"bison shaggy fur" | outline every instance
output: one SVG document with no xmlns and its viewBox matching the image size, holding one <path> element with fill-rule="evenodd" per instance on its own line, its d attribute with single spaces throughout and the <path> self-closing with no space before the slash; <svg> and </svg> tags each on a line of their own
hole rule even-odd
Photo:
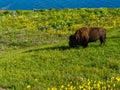
<svg viewBox="0 0 120 90">
<path fill-rule="evenodd" d="M 100 40 L 100 45 L 105 45 L 106 37 L 106 32 L 104 28 L 98 27 L 83 27 L 79 29 L 72 35 L 70 35 L 69 40 L 69 46 L 71 47 L 75 47 L 80 45 L 84 47 L 87 47 L 88 45 L 88 43 L 98 41 L 96 40 Z"/>
</svg>

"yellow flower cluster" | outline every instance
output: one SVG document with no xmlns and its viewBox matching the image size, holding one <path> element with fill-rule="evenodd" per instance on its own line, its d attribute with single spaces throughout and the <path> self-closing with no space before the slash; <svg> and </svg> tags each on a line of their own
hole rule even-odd
<svg viewBox="0 0 120 90">
<path fill-rule="evenodd" d="M 48 88 L 48 90 L 56 90 L 58 89 L 54 87 L 52 88 Z"/>
<path fill-rule="evenodd" d="M 86 81 L 84 81 L 80 83 L 75 83 L 77 84 L 70 82 L 70 83 L 66 85 L 62 85 L 58 88 L 53 87 L 55 88 L 48 88 L 48 90 L 115 90 L 120 88 L 120 77 L 112 77 L 106 81 L 97 81 L 89 80 L 89 79 Z"/>
<path fill-rule="evenodd" d="M 62 35 L 66 35 L 74 33 L 72 31 L 64 30 L 66 31 L 60 30 L 55 30 L 57 31 L 53 30 L 49 30 L 45 32 L 49 34 Z"/>
</svg>

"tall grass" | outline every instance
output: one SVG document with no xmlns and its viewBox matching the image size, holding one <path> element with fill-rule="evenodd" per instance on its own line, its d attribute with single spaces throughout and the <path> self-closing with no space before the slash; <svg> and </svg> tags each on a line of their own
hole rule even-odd
<svg viewBox="0 0 120 90">
<path fill-rule="evenodd" d="M 109 9 L 111 8 L 104 8 L 94 9 L 85 8 L 81 9 L 66 9 L 58 10 L 54 9 L 50 10 L 42 10 L 37 12 L 31 11 L 19 11 L 21 10 L 13 11 L 5 11 L 1 12 L 0 19 L 0 29 L 7 30 L 16 30 L 20 29 L 33 30 L 61 30 L 65 32 L 76 30 L 78 27 L 85 26 L 98 26 L 108 28 L 119 27 L 120 25 L 120 12 L 119 14 L 120 10 L 119 8 Z"/>
</svg>

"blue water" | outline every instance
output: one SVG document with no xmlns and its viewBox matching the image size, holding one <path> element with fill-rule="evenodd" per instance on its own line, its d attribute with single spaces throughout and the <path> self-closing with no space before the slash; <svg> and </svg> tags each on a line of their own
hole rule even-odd
<svg viewBox="0 0 120 90">
<path fill-rule="evenodd" d="M 59 9 L 68 8 L 99 8 L 103 7 L 112 8 L 120 8 L 120 0 L 0 0 L 0 9 L 15 10 L 22 10 L 20 9 L 25 10 L 40 9 L 48 9 L 55 8 Z"/>
</svg>

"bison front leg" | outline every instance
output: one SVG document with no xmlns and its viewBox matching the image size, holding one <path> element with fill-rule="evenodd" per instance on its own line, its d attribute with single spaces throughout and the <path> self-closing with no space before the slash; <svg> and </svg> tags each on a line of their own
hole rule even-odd
<svg viewBox="0 0 120 90">
<path fill-rule="evenodd" d="M 84 41 L 82 45 L 85 49 L 88 45 L 88 42 L 86 41 Z"/>
<path fill-rule="evenodd" d="M 85 49 L 88 45 L 88 39 L 85 38 L 87 37 L 83 37 L 82 40 L 82 45 Z"/>
</svg>

